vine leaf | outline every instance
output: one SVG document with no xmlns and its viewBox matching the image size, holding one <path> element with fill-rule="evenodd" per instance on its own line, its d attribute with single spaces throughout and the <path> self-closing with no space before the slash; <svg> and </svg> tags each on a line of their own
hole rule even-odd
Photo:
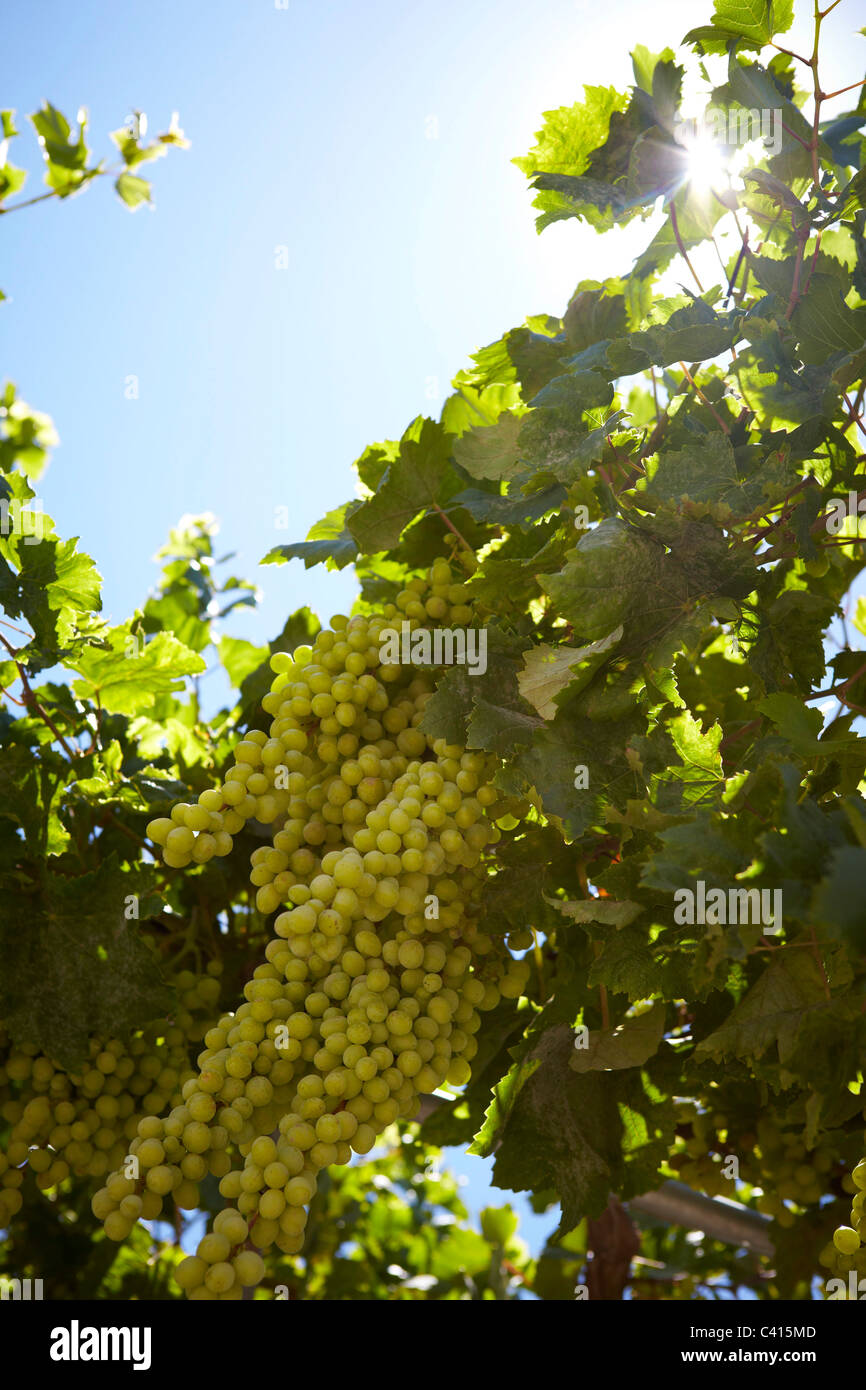
<svg viewBox="0 0 866 1390">
<path fill-rule="evenodd" d="M 93 623 L 92 614 L 101 608 L 101 578 L 90 556 L 77 550 L 77 538 L 64 541 L 51 534 L 53 522 L 42 515 L 42 539 L 11 533 L 0 536 L 0 605 L 9 619 L 23 618 L 33 629 L 32 657 L 27 653 L 27 662 L 34 670 L 51 666 L 74 638 L 79 626 Z"/>
<path fill-rule="evenodd" d="M 575 679 L 574 668 L 591 657 L 600 657 L 618 643 L 624 631 L 620 625 L 605 637 L 580 648 L 564 646 L 559 648 L 544 644 L 531 648 L 524 656 L 524 669 L 518 673 L 517 679 L 521 695 L 547 720 L 553 719 L 557 711 L 556 697 Z"/>
<path fill-rule="evenodd" d="M 768 716 L 799 755 L 808 759 L 830 755 L 856 745 L 858 741 L 856 734 L 852 734 L 839 738 L 819 738 L 824 722 L 820 710 L 807 707 L 798 697 L 782 692 L 777 692 L 757 702 L 757 709 Z"/>
<path fill-rule="evenodd" d="M 587 1048 L 575 1046 L 569 1061 L 570 1068 L 577 1073 L 618 1070 L 643 1065 L 656 1053 L 664 1035 L 666 1006 L 663 1001 L 656 1001 L 649 1010 L 634 1017 L 628 1017 L 615 1028 L 589 1032 Z"/>
<path fill-rule="evenodd" d="M 497 1099 L 488 1112 L 479 1151 L 495 1153 L 493 1180 L 497 1186 L 519 1191 L 552 1189 L 562 1201 L 562 1216 L 558 1234 L 568 1232 L 585 1216 L 597 1216 L 606 1206 L 611 1185 L 625 1180 L 623 1153 L 623 1115 L 632 1090 L 625 1078 L 596 1074 L 576 1075 L 569 1066 L 575 1036 L 566 1024 L 557 1024 L 540 1035 L 527 1059 L 517 1062 L 502 1087 L 507 1099 L 507 1108 Z"/>
<path fill-rule="evenodd" d="M 130 893 L 141 897 L 152 890 L 152 876 L 148 870 L 125 872 L 112 854 L 94 872 L 73 878 L 49 877 L 35 896 L 21 895 L 8 905 L 0 930 L 4 968 L 0 986 L 0 1011 L 12 1036 L 20 1043 L 28 1042 L 73 1071 L 86 1058 L 89 1036 L 122 1037 L 130 1030 L 165 1014 L 174 1001 L 135 923 L 125 919 L 125 902 Z"/>
<path fill-rule="evenodd" d="M 454 445 L 454 458 L 473 478 L 496 481 L 507 480 L 517 475 L 520 470 L 519 436 L 522 422 L 520 416 L 507 412 L 494 424 L 472 428 L 459 438 Z"/>
<path fill-rule="evenodd" d="M 312 526 L 305 541 L 274 547 L 262 560 L 263 564 L 275 563 L 279 564 L 295 558 L 303 559 L 305 568 L 324 562 L 329 569 L 343 569 L 357 557 L 358 545 L 347 524 L 349 518 L 362 504 L 358 501 L 350 501 L 333 510 Z"/>
<path fill-rule="evenodd" d="M 727 51 L 732 39 L 740 47 L 760 50 L 768 44 L 775 34 L 787 32 L 793 21 L 793 0 L 715 0 L 715 12 L 710 26 L 700 26 L 686 34 L 682 42 L 697 44 L 707 54 L 720 54 Z"/>
<path fill-rule="evenodd" d="M 405 527 L 422 511 L 433 504 L 440 504 L 461 489 L 460 481 L 451 463 L 452 439 L 437 422 L 419 416 L 401 438 L 398 457 L 387 466 L 375 495 L 347 516 L 347 525 L 358 546 L 368 554 L 386 550 L 396 546 Z"/>
<path fill-rule="evenodd" d="M 581 900 L 553 900 L 553 905 L 566 916 L 575 922 L 581 924 L 596 922 L 619 929 L 627 926 L 644 910 L 641 904 L 626 900 L 619 901 L 604 897 L 592 897 Z"/>
<path fill-rule="evenodd" d="M 847 845 L 835 850 L 830 858 L 828 870 L 815 891 L 813 907 L 817 919 L 827 924 L 830 929 L 850 941 L 853 949 L 861 955 L 866 949 L 866 905 L 864 901 L 863 886 L 866 881 L 866 847 Z"/>
<path fill-rule="evenodd" d="M 183 689 L 184 676 L 197 674 L 206 668 L 205 660 L 168 632 L 159 632 L 139 650 L 130 647 L 130 630 L 128 624 L 108 630 L 104 646 L 89 645 L 69 659 L 68 666 L 80 676 L 73 684 L 73 690 L 80 699 L 98 701 L 104 710 L 112 713 L 137 714 L 152 707 L 159 696 Z"/>
<path fill-rule="evenodd" d="M 746 1059 L 761 1058 L 772 1045 L 777 1044 L 779 1061 L 784 1065 L 791 1057 L 797 1045 L 798 1034 L 809 1011 L 825 1009 L 826 1001 L 822 976 L 814 957 L 805 951 L 788 952 L 780 959 L 774 959 L 722 1025 L 699 1043 L 695 1051 L 698 1058 L 734 1056 Z"/>
</svg>

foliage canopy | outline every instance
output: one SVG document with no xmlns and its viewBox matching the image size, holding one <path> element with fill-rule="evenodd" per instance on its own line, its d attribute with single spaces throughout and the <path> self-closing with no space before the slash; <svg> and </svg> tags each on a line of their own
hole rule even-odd
<svg viewBox="0 0 866 1390">
<path fill-rule="evenodd" d="M 811 1297 L 821 1248 L 845 1214 L 850 1170 L 862 1155 L 866 1030 L 865 599 L 852 593 L 862 567 L 866 332 L 865 96 L 858 85 L 842 113 L 824 116 L 833 86 L 818 69 L 823 15 L 818 11 L 811 56 L 786 51 L 791 0 L 716 1 L 713 19 L 685 36 L 683 55 L 635 48 L 633 88 L 587 87 L 584 101 L 546 113 L 533 150 L 514 162 L 531 180 L 539 230 L 574 217 L 601 232 L 641 219 L 653 232 L 629 272 L 579 284 L 562 316 L 535 315 L 471 357 L 437 419 L 415 419 L 400 438 L 369 446 L 354 467 L 362 492 L 264 562 L 356 567 L 360 613 L 377 613 L 446 550 L 464 571 L 473 622 L 488 634 L 487 670 L 443 669 L 422 726 L 430 735 L 498 755 L 501 835 L 485 898 L 485 930 L 496 937 L 533 928 L 527 993 L 485 1015 L 472 1082 L 379 1158 L 341 1171 L 320 1191 L 304 1257 L 278 1260 L 268 1279 L 305 1298 L 512 1297 L 524 1286 L 544 1298 L 569 1298 L 612 1193 L 625 1202 L 675 1176 L 771 1215 L 776 1257 L 751 1256 L 650 1225 L 631 1275 L 632 1296 L 699 1297 L 725 1286 L 773 1297 Z M 103 622 L 96 564 L 33 506 L 54 436 L 50 421 L 6 388 L 0 420 L 2 711 L 0 715 L 0 1008 L 6 1049 L 28 1047 L 74 1072 L 94 1035 L 124 1036 L 176 1010 L 175 962 L 223 961 L 224 1008 L 240 997 L 269 933 L 242 866 L 257 843 L 254 826 L 241 836 L 246 853 L 178 874 L 145 850 L 146 822 L 213 785 L 241 731 L 257 723 L 271 654 L 304 644 L 319 628 L 307 608 L 292 614 L 268 650 L 223 632 L 223 619 L 256 596 L 214 553 L 212 520 L 188 517 L 164 547 L 161 585 L 124 624 Z M 28 1173 L 4 1260 L 7 1271 L 77 1269 L 84 1295 L 169 1297 L 170 1241 L 144 1273 L 150 1239 L 140 1228 L 120 1252 L 94 1232 L 86 1182 L 71 1176 L 42 1197 Z M 488 1213 L 482 1233 L 469 1229 L 452 1180 L 428 1171 L 435 1146 L 460 1144 L 493 1158 L 493 1182 L 562 1213 L 545 1253 L 530 1261 L 507 1212 Z M 680 114 L 683 93 L 698 94 L 730 131 L 778 111 L 784 136 L 776 153 L 753 141 L 738 175 L 733 141 L 720 151 L 728 171 L 709 188 L 696 175 L 709 147 L 693 142 Z M 108 169 L 49 105 L 32 118 L 46 160 L 47 198 L 71 196 Z M 148 146 L 135 129 L 117 132 L 116 191 L 131 209 L 150 197 L 138 165 L 184 140 L 176 125 Z M 221 663 L 238 695 L 233 707 L 203 720 L 196 684 L 208 661 Z M 712 908 L 744 889 L 782 897 L 781 924 Z M 13 212 L 24 176 L 3 157 L 0 210 Z M 676 911 L 700 892 L 705 912 Z"/>
</svg>

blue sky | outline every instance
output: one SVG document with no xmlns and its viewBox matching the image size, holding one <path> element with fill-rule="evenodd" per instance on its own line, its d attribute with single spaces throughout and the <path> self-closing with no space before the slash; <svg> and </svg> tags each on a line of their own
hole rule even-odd
<svg viewBox="0 0 866 1390">
<path fill-rule="evenodd" d="M 398 437 L 415 414 L 438 414 L 451 377 L 473 351 L 534 312 L 562 312 L 577 281 L 623 270 L 652 232 L 639 224 L 602 241 L 577 224 L 559 224 L 537 238 L 526 179 L 509 161 L 530 147 L 543 110 L 579 99 L 583 82 L 629 84 L 628 50 L 638 41 L 658 49 L 710 15 L 710 2 L 591 0 L 440 0 L 436 5 L 395 0 L 256 0 L 153 0 L 148 4 L 30 2 L 5 14 L 2 105 L 17 108 L 22 135 L 10 157 L 32 170 L 28 194 L 41 188 L 35 137 L 22 119 L 47 98 L 71 116 L 84 104 L 95 149 L 110 156 L 109 133 L 139 107 L 155 134 L 177 110 L 192 147 L 153 165 L 156 210 L 128 214 L 105 183 L 62 206 L 53 203 L 2 219 L 2 366 L 28 402 L 52 415 L 62 441 L 39 491 L 62 536 L 77 535 L 104 575 L 105 616 L 120 622 L 141 602 L 158 574 L 151 558 L 181 514 L 209 510 L 219 518 L 221 549 L 239 552 L 231 568 L 261 584 L 261 609 L 232 617 L 231 632 L 261 642 L 281 629 L 286 613 L 306 602 L 325 618 L 349 606 L 357 589 L 350 573 L 256 565 L 274 543 L 303 538 L 312 522 L 354 493 L 350 464 L 370 441 Z M 835 88 L 857 79 L 861 49 L 850 40 L 859 18 L 854 0 L 845 0 L 827 22 L 827 71 Z M 476 1208 L 487 1199 L 483 1181 L 472 1177 L 468 1200 Z M 290 507 L 291 532 L 274 530 L 275 508 Z M 533 1218 L 533 1244 L 555 1222 Z M 276 269 L 277 247 L 286 247 L 288 270 Z M 138 400 L 124 394 L 131 375 L 138 377 Z"/>
</svg>

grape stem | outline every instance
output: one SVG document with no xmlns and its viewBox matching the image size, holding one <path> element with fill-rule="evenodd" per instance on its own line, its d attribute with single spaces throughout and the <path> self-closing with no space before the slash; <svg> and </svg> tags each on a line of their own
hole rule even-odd
<svg viewBox="0 0 866 1390">
<path fill-rule="evenodd" d="M 24 704 L 38 715 L 54 735 L 71 761 L 77 756 L 58 729 L 47 712 L 37 699 L 30 685 L 26 671 L 22 663 L 18 661 L 18 651 L 14 649 L 1 632 L 0 641 L 9 653 L 17 669 L 22 686 Z"/>
<path fill-rule="evenodd" d="M 441 507 L 434 500 L 431 505 L 441 518 L 446 526 L 455 536 L 466 550 L 474 555 L 474 550 L 462 534 L 452 522 Z"/>
</svg>

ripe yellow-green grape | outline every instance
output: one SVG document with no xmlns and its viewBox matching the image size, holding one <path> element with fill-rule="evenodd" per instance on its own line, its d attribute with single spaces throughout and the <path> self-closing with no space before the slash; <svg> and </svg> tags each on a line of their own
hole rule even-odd
<svg viewBox="0 0 866 1390">
<path fill-rule="evenodd" d="M 240 741 L 222 784 L 147 827 L 169 867 L 195 865 L 232 849 L 232 838 L 250 819 L 270 827 L 270 839 L 251 853 L 250 879 L 258 911 L 271 918 L 272 936 L 235 1013 L 225 1013 L 205 1037 L 197 1074 L 183 1084 L 181 1100 L 166 1117 L 142 1120 L 130 1148 L 139 1174 L 134 1191 L 152 1195 L 164 1186 L 176 1196 L 192 1158 L 220 1178 L 220 1192 L 229 1204 L 178 1271 L 178 1284 L 194 1299 L 235 1298 L 263 1276 L 262 1251 L 301 1252 L 308 1210 L 323 1170 L 370 1151 L 389 1124 L 417 1115 L 420 1094 L 469 1080 L 482 1013 L 524 992 L 531 968 L 479 927 L 488 868 L 484 855 L 499 838 L 500 795 L 491 782 L 497 760 L 429 735 L 420 727 L 435 684 L 432 670 L 382 660 L 388 630 L 472 622 L 466 591 L 446 560 L 436 560 L 427 575 L 411 579 L 379 616 L 335 617 L 310 645 L 271 657 L 274 680 L 261 705 L 272 720 L 267 731 L 249 730 Z M 104 1221 L 126 1196 L 112 1175 L 97 1206 Z"/>
</svg>

